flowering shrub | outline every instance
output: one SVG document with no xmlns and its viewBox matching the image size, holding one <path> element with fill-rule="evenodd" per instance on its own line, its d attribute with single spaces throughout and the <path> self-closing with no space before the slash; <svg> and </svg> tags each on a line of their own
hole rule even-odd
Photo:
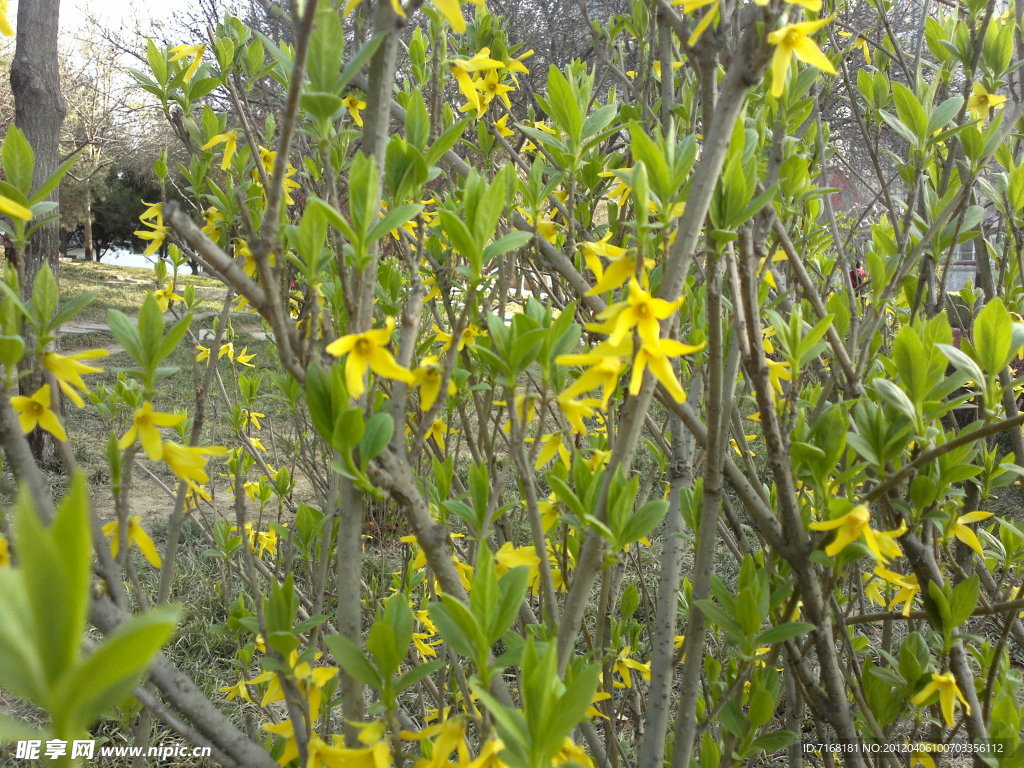
<svg viewBox="0 0 1024 768">
<path fill-rule="evenodd" d="M 928 766 L 936 744 L 969 740 L 978 764 L 1023 765 L 1019 670 L 1010 664 L 1014 643 L 1024 643 L 1021 520 L 1006 512 L 1024 461 L 1018 388 L 1009 364 L 1024 352 L 1020 109 L 1007 101 L 1021 19 L 981 2 L 923 12 L 912 34 L 892 30 L 889 7 L 824 15 L 821 0 L 643 2 L 592 30 L 598 62 L 531 72 L 531 58 L 481 1 L 303 3 L 290 42 L 272 40 L 228 16 L 206 44 L 148 45 L 148 71 L 133 74 L 173 121 L 188 158 L 175 172 L 183 198 L 152 202 L 140 222 L 148 253 L 169 250 L 136 319 L 111 310 L 109 328 L 131 362 L 114 391 L 89 392 L 100 350 L 64 356 L 52 348 L 56 332 L 86 301 L 59 303 L 54 276 L 44 269 L 29 291 L 12 266 L 5 271 L 0 361 L 5 367 L 0 434 L 12 472 L 44 521 L 53 503 L 23 435 L 45 429 L 72 471 L 60 402 L 126 414 L 127 429 L 111 433 L 106 454 L 118 519 L 92 528 L 96 578 L 91 619 L 114 643 L 137 610 L 169 601 L 183 526 L 200 518 L 223 577 L 218 589 L 239 677 L 211 700 L 161 656 L 149 672 L 159 697 L 140 688 L 146 710 L 229 765 L 386 766 L 736 765 L 775 759 L 856 766 L 893 763 L 887 743 Z M 31 183 L 31 150 L 13 127 L 3 143 L 0 212 L 16 256 L 51 206 Z M 158 546 L 129 507 L 137 455 L 163 463 L 179 481 L 165 539 Z M 177 282 L 190 258 L 228 289 L 210 339 L 196 333 L 196 291 Z M 169 357 L 187 348 L 198 395 L 189 413 L 160 396 Z M 838 209 L 828 169 L 841 162 L 876 195 L 859 213 Z M 18 687 L 16 669 L 0 666 L 0 684 L 49 710 L 54 734 L 80 733 L 101 709 L 67 722 L 53 700 Z M 258 316 L 278 358 L 264 361 L 239 344 L 235 323 Z M 951 297 L 948 267 L 963 244 L 973 244 L 979 279 Z M 15 560 L 29 574 L 35 537 L 52 536 L 34 521 L 19 526 Z M 836 137 L 821 110 L 827 97 L 854 127 Z M 39 368 L 46 384 L 19 395 L 19 372 Z M 256 86 L 274 93 L 279 113 L 252 106 Z M 265 441 L 300 460 L 274 468 Z M 166 635 L 163 623 L 137 655 L 148 660 Z M 206 416 L 219 412 L 226 439 L 212 441 Z M 28 633 L 16 641 L 39 655 L 48 639 Z M 160 569 L 155 594 L 136 575 L 148 567 Z M 3 611 L 22 610 L 15 588 L 0 598 Z M 547 83 L 526 108 L 525 79 Z M 173 173 L 164 158 L 155 170 L 169 192 Z M 60 544 L 84 563 L 81 540 Z"/>
</svg>

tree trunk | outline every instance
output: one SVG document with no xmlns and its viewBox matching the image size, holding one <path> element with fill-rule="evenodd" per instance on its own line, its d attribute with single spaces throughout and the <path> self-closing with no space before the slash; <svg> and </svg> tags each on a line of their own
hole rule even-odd
<svg viewBox="0 0 1024 768">
<path fill-rule="evenodd" d="M 91 188 L 86 184 L 85 195 L 84 239 L 84 260 L 88 262 L 95 261 L 99 261 L 99 255 L 94 252 L 92 210 L 92 201 Z"/>
<path fill-rule="evenodd" d="M 67 108 L 60 91 L 58 60 L 59 0 L 24 0 L 18 4 L 15 54 L 11 67 L 10 79 L 15 108 L 15 123 L 23 132 L 35 155 L 33 186 L 37 187 L 57 170 L 59 163 L 59 134 Z M 59 223 L 56 218 L 32 234 L 25 251 L 21 277 L 21 291 L 24 298 L 31 297 L 36 276 L 43 263 L 49 263 L 56 278 L 60 246 Z M 42 371 L 37 368 L 22 379 L 20 385 L 23 393 L 28 394 L 35 391 L 43 382 Z M 42 459 L 45 444 L 43 430 L 37 429 L 28 437 L 35 459 Z M 58 192 L 55 188 L 48 199 L 58 201 Z"/>
<path fill-rule="evenodd" d="M 60 0 L 31 0 L 19 3 L 17 14 L 16 46 L 10 77 L 15 106 L 15 123 L 23 132 L 35 153 L 34 185 L 38 186 L 58 169 L 59 161 L 59 134 L 66 111 L 65 101 L 61 95 L 58 64 L 58 21 Z M 58 221 L 54 220 L 33 234 L 26 249 L 22 289 L 23 295 L 30 295 L 35 277 L 43 263 L 48 262 L 56 276 L 60 246 Z M 48 199 L 58 201 L 58 193 L 55 189 Z"/>
</svg>

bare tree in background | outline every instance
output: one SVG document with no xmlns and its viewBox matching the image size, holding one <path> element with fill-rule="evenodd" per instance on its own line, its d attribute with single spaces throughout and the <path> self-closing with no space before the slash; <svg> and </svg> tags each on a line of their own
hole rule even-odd
<svg viewBox="0 0 1024 768">
<path fill-rule="evenodd" d="M 538 2 L 531 0 L 492 0 L 488 5 L 489 11 L 503 18 L 511 32 L 510 41 L 525 43 L 526 48 L 535 50 L 537 58 L 530 66 L 545 76 L 548 65 L 564 66 L 574 59 L 588 61 L 594 58 L 591 22 L 596 20 L 605 23 L 613 14 L 629 12 L 629 2 L 625 0 L 545 0 Z"/>
<path fill-rule="evenodd" d="M 64 181 L 61 191 L 61 226 L 65 234 L 81 227 L 86 261 L 99 260 L 102 253 L 94 247 L 93 228 L 93 205 L 103 200 L 106 194 L 106 180 L 110 170 L 151 175 L 153 161 L 162 148 L 173 141 L 173 136 L 152 103 L 147 103 L 125 73 L 118 59 L 118 51 L 108 41 L 88 32 L 77 44 L 73 52 L 66 52 L 62 59 L 62 89 L 67 103 L 67 115 L 62 132 L 61 149 L 64 157 L 78 151 L 79 159 Z"/>
</svg>

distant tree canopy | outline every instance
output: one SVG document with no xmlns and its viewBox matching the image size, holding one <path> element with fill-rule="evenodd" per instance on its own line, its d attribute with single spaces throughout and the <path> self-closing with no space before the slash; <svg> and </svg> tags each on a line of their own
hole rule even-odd
<svg viewBox="0 0 1024 768">
<path fill-rule="evenodd" d="M 36 741 L 74 739 L 133 690 L 143 709 L 132 729 L 137 745 L 150 743 L 156 719 L 223 765 L 251 768 L 803 768 L 935 766 L 934 752 L 973 756 L 973 768 L 1023 768 L 1024 526 L 1021 516 L 1024 318 L 1024 3 L 1004 14 L 994 1 L 636 0 L 608 19 L 609 3 L 460 0 L 295 0 L 282 33 L 232 14 L 164 43 L 150 38 L 132 75 L 177 139 L 153 164 L 159 195 L 141 174 L 77 171 L 109 226 L 162 254 L 136 318 L 110 307 L 106 321 L 116 346 L 61 354 L 50 343 L 91 297 L 64 297 L 48 267 L 22 302 L 16 269 L 0 271 L 0 449 L 20 492 L 9 569 L 0 567 L 0 687 L 50 715 Z M 12 126 L 0 147 L 0 220 L 17 266 L 37 225 L 50 219 L 54 176 L 37 185 L 26 135 Z M 98 490 L 113 501 L 115 519 L 102 521 L 79 480 L 54 512 L 54 486 L 26 440 L 52 434 L 65 473 L 76 475 L 78 446 L 106 444 Z M 178 482 L 163 529 L 131 512 L 149 504 L 131 477 Z M 952 303 L 947 278 L 966 250 L 978 264 Z M 181 277 L 190 259 L 222 284 L 216 293 Z M 180 615 L 186 623 L 140 686 L 145 664 L 169 638 Z M 108 638 L 82 657 L 89 594 L 88 621 Z M 281 3 L 248 5 L 275 20 Z M 18 366 L 46 377 L 33 391 Z"/>
<path fill-rule="evenodd" d="M 144 201 L 160 200 L 160 190 L 152 174 L 134 170 L 112 169 L 93 186 L 92 216 L 95 260 L 99 261 L 113 248 L 135 249 L 139 247 L 141 242 L 133 233 L 139 227 L 138 217 L 147 207 Z M 79 186 L 62 196 L 61 205 L 73 225 L 65 231 L 65 241 L 71 245 L 79 243 L 84 227 L 80 217 L 85 215 L 83 200 L 83 187 Z"/>
</svg>

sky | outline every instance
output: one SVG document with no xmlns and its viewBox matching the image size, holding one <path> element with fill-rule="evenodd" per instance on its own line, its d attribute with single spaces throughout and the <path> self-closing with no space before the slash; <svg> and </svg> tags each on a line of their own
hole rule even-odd
<svg viewBox="0 0 1024 768">
<path fill-rule="evenodd" d="M 188 0 L 61 0 L 61 32 L 75 31 L 87 16 L 93 16 L 106 28 L 118 29 L 123 23 L 131 28 L 136 20 L 146 20 L 165 21 L 177 10 L 186 8 L 191 4 Z M 17 8 L 20 0 L 11 0 L 9 10 L 9 19 L 12 26 L 16 26 Z"/>
<path fill-rule="evenodd" d="M 71 21 L 68 16 L 80 18 L 87 14 L 95 15 L 100 21 L 115 27 L 124 22 L 130 22 L 137 17 L 166 20 L 174 10 L 189 6 L 188 0 L 161 0 L 157 2 L 150 0 L 62 0 L 62 26 Z"/>
</svg>

